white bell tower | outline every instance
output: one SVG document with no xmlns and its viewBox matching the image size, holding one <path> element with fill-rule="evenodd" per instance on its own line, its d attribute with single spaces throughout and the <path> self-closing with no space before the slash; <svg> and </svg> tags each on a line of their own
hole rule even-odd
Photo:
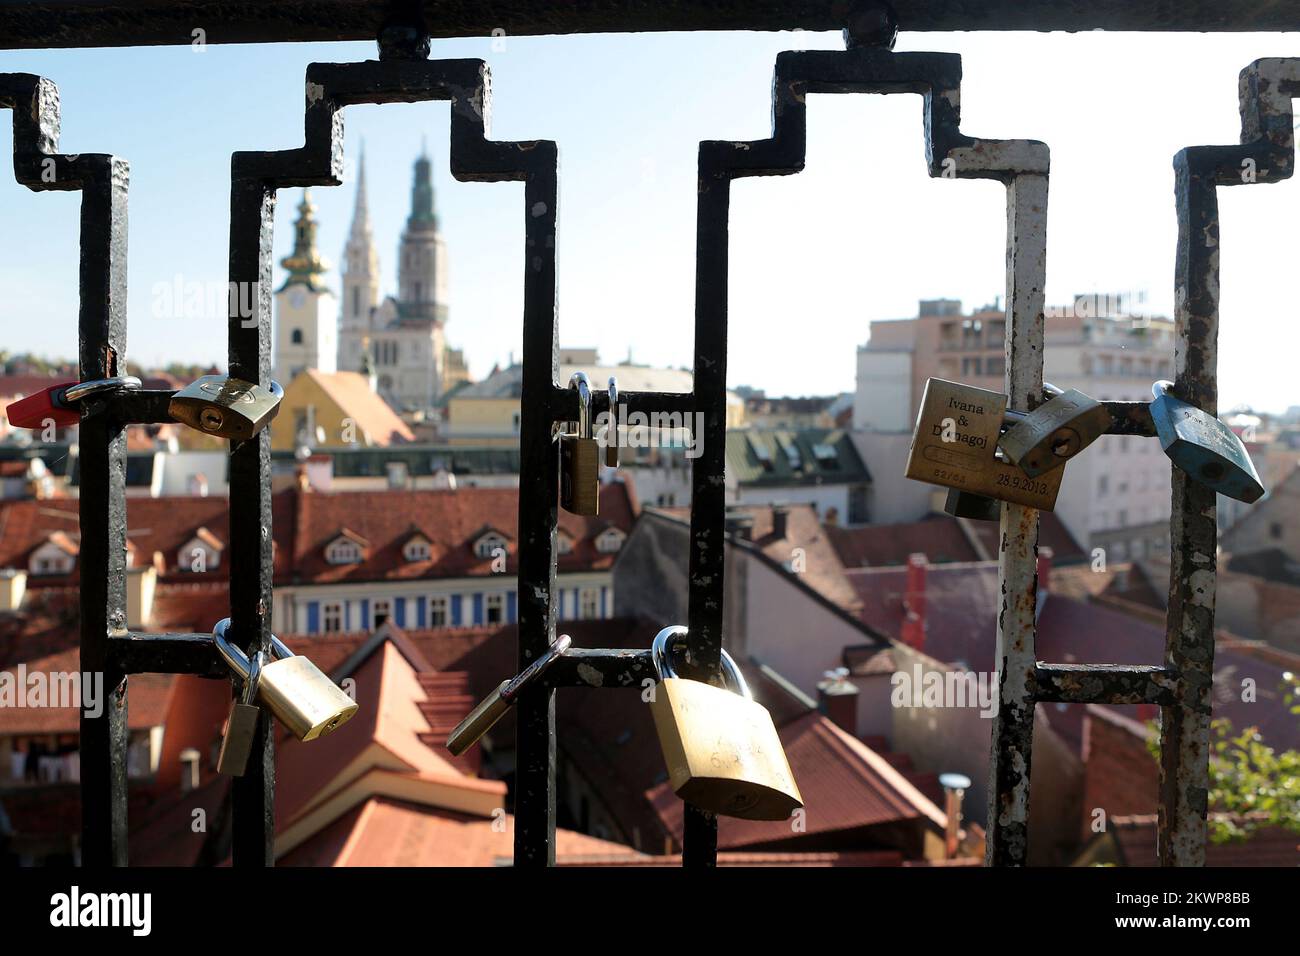
<svg viewBox="0 0 1300 956">
<path fill-rule="evenodd" d="M 274 377 L 284 388 L 305 369 L 312 368 L 329 373 L 337 371 L 337 303 L 334 295 L 320 280 L 328 265 L 319 255 L 316 248 L 316 225 L 309 190 L 304 190 L 295 227 L 295 243 L 293 253 L 280 262 L 290 275 L 275 295 L 275 348 Z"/>
</svg>

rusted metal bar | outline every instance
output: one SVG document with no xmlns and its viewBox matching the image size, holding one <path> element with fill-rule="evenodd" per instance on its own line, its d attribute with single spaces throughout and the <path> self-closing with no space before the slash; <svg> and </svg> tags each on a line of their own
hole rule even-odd
<svg viewBox="0 0 1300 956">
<path fill-rule="evenodd" d="M 113 666 L 126 674 L 145 673 L 184 673 L 213 678 L 230 678 L 229 668 L 215 651 L 211 633 L 131 633 L 113 635 L 108 642 Z"/>
<path fill-rule="evenodd" d="M 373 40 L 386 25 L 396 4 L 388 0 L 226 0 L 7 0 L 0 7 L 0 48 L 151 45 L 160 44 L 191 45 L 199 28 L 211 43 L 354 40 Z M 778 4 L 711 3 L 704 0 L 605 0 L 599 3 L 539 3 L 528 0 L 500 0 L 489 5 L 467 0 L 419 0 L 399 6 L 433 37 L 491 36 L 495 29 L 514 36 L 586 33 L 721 30 L 837 30 L 844 25 L 847 4 L 840 0 L 791 0 Z M 1123 0 L 1075 0 L 1067 5 L 1051 0 L 989 0 L 979 3 L 952 3 L 947 0 L 894 0 L 901 28 L 908 31 L 1022 30 L 1031 31 L 1286 31 L 1300 22 L 1300 6 L 1292 0 L 1255 0 L 1247 13 L 1207 0 L 1185 0 L 1177 4 L 1138 4 Z"/>
<path fill-rule="evenodd" d="M 999 706 L 994 722 L 991 750 L 986 862 L 990 865 L 1023 865 L 1027 862 L 1029 797 L 1035 698 L 1035 622 L 1037 579 L 1036 567 L 1038 511 L 1010 503 L 1002 505 L 999 559 L 999 587 L 1002 598 L 997 621 L 995 665 L 999 678 Z M 1044 338 L 1044 303 L 1048 178 L 1046 172 L 1046 147 L 1042 147 L 1043 171 L 1017 175 L 1008 187 L 1006 351 L 1005 387 L 1012 407 L 1029 408 L 1030 398 L 1041 394 Z"/>
<path fill-rule="evenodd" d="M 81 492 L 79 501 L 81 578 L 79 595 L 81 626 L 80 663 L 82 671 L 103 674 L 107 698 L 99 716 L 81 715 L 82 860 L 86 865 L 123 865 L 127 864 L 126 819 L 126 676 L 112 661 L 108 646 L 110 634 L 126 630 L 126 516 L 125 485 L 126 434 L 121 422 L 105 414 L 85 417 L 80 429 Z M 17 181 L 33 190 L 80 190 L 79 373 L 83 380 L 116 375 L 125 366 L 128 163 L 105 154 L 59 154 L 59 98 L 53 82 L 30 74 L 0 74 L 0 105 L 13 111 L 14 168 Z"/>
<path fill-rule="evenodd" d="M 1050 664 L 1038 663 L 1034 673 L 1035 699 L 1039 702 L 1085 703 L 1124 705 L 1146 703 L 1172 706 L 1176 704 L 1178 675 L 1166 667 L 1146 665 L 1081 664 Z"/>
<path fill-rule="evenodd" d="M 1112 417 L 1112 423 L 1106 433 L 1112 435 L 1129 435 L 1145 437 L 1156 437 L 1156 431 L 1151 415 L 1149 402 L 1108 401 L 1103 403 Z"/>
<path fill-rule="evenodd" d="M 1175 301 L 1177 375 L 1175 386 L 1180 398 L 1212 414 L 1217 414 L 1217 340 L 1219 316 L 1219 222 L 1217 187 L 1275 181 L 1290 177 L 1294 166 L 1292 97 L 1300 93 L 1300 60 L 1272 58 L 1256 61 L 1240 73 L 1242 146 L 1204 146 L 1185 148 L 1174 157 L 1178 234 Z M 1207 831 L 1209 728 L 1212 712 L 1217 535 L 1216 494 L 1175 467 L 1172 480 L 1171 567 L 1165 655 L 1167 665 L 1180 674 L 1176 704 L 1162 709 L 1161 766 L 1158 851 L 1162 865 L 1203 866 Z"/>
</svg>

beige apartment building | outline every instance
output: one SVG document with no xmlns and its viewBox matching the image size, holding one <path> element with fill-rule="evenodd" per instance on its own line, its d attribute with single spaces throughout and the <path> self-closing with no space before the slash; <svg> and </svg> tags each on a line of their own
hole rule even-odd
<svg viewBox="0 0 1300 956">
<path fill-rule="evenodd" d="M 901 522 L 942 507 L 944 492 L 911 482 L 880 481 L 882 471 L 903 471 L 910 436 L 927 378 L 935 377 L 1001 392 L 1005 369 L 1005 313 L 998 304 L 964 312 L 959 299 L 922 300 L 916 318 L 871 322 L 869 342 L 858 349 L 854 425 L 863 459 L 876 477 L 875 494 L 895 494 L 897 502 L 872 501 L 872 513 L 895 513 Z M 1166 547 L 1170 509 L 1169 463 L 1156 440 L 1107 435 L 1068 465 L 1055 510 L 1076 540 L 1086 549 L 1104 548 L 1109 561 L 1132 560 Z M 1169 319 L 1142 314 L 1141 305 L 1124 296 L 1077 296 L 1071 305 L 1046 309 L 1044 379 L 1062 388 L 1076 388 L 1100 400 L 1150 400 L 1153 381 L 1173 377 L 1173 323 Z"/>
</svg>

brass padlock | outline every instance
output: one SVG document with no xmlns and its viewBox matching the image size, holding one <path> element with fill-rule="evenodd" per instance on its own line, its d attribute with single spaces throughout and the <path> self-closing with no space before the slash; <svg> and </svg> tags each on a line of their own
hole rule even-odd
<svg viewBox="0 0 1300 956">
<path fill-rule="evenodd" d="M 445 746 L 455 756 L 459 756 L 482 737 L 509 709 L 517 700 L 520 692 L 561 657 L 571 644 L 570 635 L 560 635 L 547 651 L 531 663 L 513 679 L 504 681 L 463 719 L 448 737 Z"/>
<path fill-rule="evenodd" d="M 1112 417 L 1104 404 L 1075 389 L 1065 391 L 1045 383 L 1044 392 L 1052 397 L 1030 413 L 1008 410 L 1007 419 L 1014 424 L 999 439 L 998 445 L 1008 460 L 1017 465 L 1030 477 L 1036 477 L 1050 471 L 1076 455 L 1108 431 L 1112 423 Z"/>
<path fill-rule="evenodd" d="M 272 652 L 276 660 L 262 667 L 255 689 L 258 701 L 267 707 L 299 740 L 308 741 L 332 732 L 356 714 L 358 705 L 307 658 L 295 654 L 273 635 Z M 213 638 L 216 648 L 238 678 L 247 681 L 251 672 L 247 655 L 225 637 L 231 621 L 227 618 L 219 622 L 213 630 Z"/>
<path fill-rule="evenodd" d="M 997 443 L 1006 418 L 1006 395 L 963 384 L 932 378 L 927 382 L 917 420 L 905 473 L 908 478 L 1047 511 L 1054 509 L 1064 469 L 1061 465 L 1039 476 L 1031 477 L 998 455 Z"/>
<path fill-rule="evenodd" d="M 661 629 L 652 646 L 652 656 L 659 679 L 650 706 L 673 790 L 682 799 L 703 810 L 717 814 L 755 820 L 784 820 L 803 803 L 771 716 L 752 696 L 738 668 L 727 652 L 722 650 L 722 668 L 736 690 L 730 691 L 700 681 L 675 677 L 669 659 L 674 646 L 685 641 L 688 628 L 677 626 Z"/>
<path fill-rule="evenodd" d="M 265 660 L 265 654 L 259 650 L 251 660 L 248 677 L 244 681 L 240 696 L 232 702 L 218 759 L 217 769 L 219 773 L 234 776 L 243 776 L 254 744 L 261 709 L 256 705 L 257 687 Z"/>
<path fill-rule="evenodd" d="M 560 437 L 561 446 L 560 503 L 565 510 L 577 515 L 594 516 L 598 515 L 599 483 L 599 444 L 592 434 L 592 402 L 590 384 L 584 372 L 574 372 L 568 387 L 577 389 L 579 397 L 579 417 L 574 433 L 563 433 Z"/>
<path fill-rule="evenodd" d="M 249 440 L 270 424 L 278 412 L 284 389 L 272 380 L 270 388 L 224 375 L 206 375 L 175 394 L 170 401 L 168 411 L 171 417 L 203 433 L 236 442 Z"/>
<path fill-rule="evenodd" d="M 1265 489 L 1246 448 L 1237 435 L 1218 418 L 1172 395 L 1173 382 L 1159 381 L 1153 385 L 1154 398 L 1150 410 L 1162 448 L 1173 463 L 1197 482 L 1225 496 L 1252 504 L 1264 495 Z"/>
</svg>

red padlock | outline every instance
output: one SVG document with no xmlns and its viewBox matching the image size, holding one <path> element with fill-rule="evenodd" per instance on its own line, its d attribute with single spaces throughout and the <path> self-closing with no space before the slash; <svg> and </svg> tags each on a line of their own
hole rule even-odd
<svg viewBox="0 0 1300 956">
<path fill-rule="evenodd" d="M 124 389 L 137 389 L 141 387 L 140 378 L 133 376 L 121 376 L 84 382 L 65 382 L 54 385 L 9 404 L 5 412 L 12 427 L 42 429 L 49 420 L 58 427 L 67 427 L 79 424 L 81 416 L 79 402 L 96 394 Z"/>
<path fill-rule="evenodd" d="M 38 429 L 44 427 L 45 423 L 51 419 L 57 427 L 66 427 L 78 424 L 80 420 L 80 409 L 63 404 L 63 396 L 66 389 L 77 382 L 61 382 L 9 404 L 6 411 L 10 424 L 15 427 Z"/>
</svg>

